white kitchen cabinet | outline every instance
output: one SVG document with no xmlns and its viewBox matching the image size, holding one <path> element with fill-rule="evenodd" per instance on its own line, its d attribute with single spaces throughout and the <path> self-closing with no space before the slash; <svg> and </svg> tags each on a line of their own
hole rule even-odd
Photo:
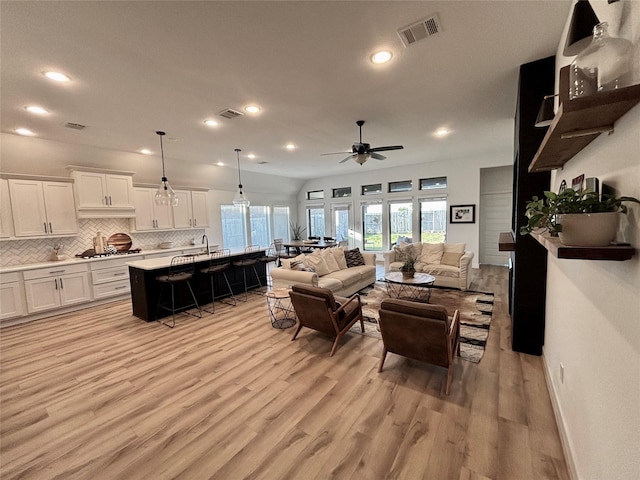
<svg viewBox="0 0 640 480">
<path fill-rule="evenodd" d="M 134 187 L 134 193 L 135 217 L 133 221 L 132 229 L 135 231 L 160 230 L 173 229 L 173 213 L 170 205 L 155 205 L 155 198 L 156 188 Z"/>
<path fill-rule="evenodd" d="M 10 237 L 14 235 L 13 219 L 11 207 L 9 188 L 7 179 L 0 179 L 0 238 Z"/>
<path fill-rule="evenodd" d="M 72 183 L 21 179 L 9 179 L 8 181 L 15 233 L 16 237 L 55 235 L 53 236 L 74 235 L 78 233 L 78 229 Z"/>
<path fill-rule="evenodd" d="M 75 182 L 75 193 L 78 206 L 78 213 L 80 218 L 130 218 L 135 215 L 135 211 L 132 178 L 132 173 L 123 174 L 113 173 L 101 169 L 75 170 L 71 167 L 71 175 Z"/>
<path fill-rule="evenodd" d="M 0 275 L 0 320 L 6 320 L 19 317 L 25 315 L 25 303 L 23 291 L 23 283 L 19 273 L 7 273 Z"/>
<path fill-rule="evenodd" d="M 176 194 L 179 200 L 177 206 L 173 207 L 174 223 L 174 227 L 178 229 L 183 228 L 204 228 L 209 226 L 209 218 L 207 202 L 207 191 L 202 191 L 176 190 Z"/>
<path fill-rule="evenodd" d="M 92 279 L 93 293 L 93 298 L 97 300 L 104 298 L 126 294 L 130 292 L 129 271 L 128 266 L 125 264 L 133 259 L 124 257 L 126 258 L 117 258 L 91 263 L 90 267 Z"/>
<path fill-rule="evenodd" d="M 65 265 L 29 270 L 23 272 L 27 309 L 30 314 L 66 306 L 92 301 L 91 290 L 88 275 L 88 269 L 86 263 L 77 265 Z"/>
</svg>

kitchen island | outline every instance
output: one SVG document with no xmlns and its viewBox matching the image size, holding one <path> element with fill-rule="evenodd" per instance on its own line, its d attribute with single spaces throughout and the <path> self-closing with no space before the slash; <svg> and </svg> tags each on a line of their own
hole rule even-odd
<svg viewBox="0 0 640 480">
<path fill-rule="evenodd" d="M 161 310 L 156 318 L 156 313 L 161 286 L 156 277 L 169 272 L 172 257 L 166 257 L 128 262 L 133 315 L 141 319 L 149 322 L 171 314 L 165 310 Z M 211 294 L 210 277 L 200 272 L 209 266 L 209 256 L 205 254 L 195 255 L 195 273 L 190 282 L 198 303 L 201 307 L 211 302 Z M 265 255 L 265 249 L 257 252 L 247 253 L 243 251 L 232 251 L 230 258 L 218 259 L 217 263 L 224 263 L 229 260 L 232 264 L 225 272 L 235 295 L 244 294 L 244 281 L 242 268 L 233 266 L 233 262 L 247 258 L 258 258 Z M 176 288 L 176 306 L 189 303 L 189 294 L 186 286 L 182 285 Z M 228 288 L 223 279 L 217 276 L 213 279 L 216 297 L 228 293 Z M 259 261 L 255 266 L 260 282 L 263 286 L 267 286 L 266 264 Z M 247 284 L 256 288 L 260 286 L 252 268 L 247 268 Z M 170 291 L 165 288 L 165 294 Z"/>
</svg>

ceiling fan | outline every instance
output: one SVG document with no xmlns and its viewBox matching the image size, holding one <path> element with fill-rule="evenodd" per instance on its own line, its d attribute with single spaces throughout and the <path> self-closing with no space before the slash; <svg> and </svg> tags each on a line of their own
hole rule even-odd
<svg viewBox="0 0 640 480">
<path fill-rule="evenodd" d="M 359 143 L 354 143 L 351 152 L 337 152 L 321 154 L 322 155 L 329 155 L 349 153 L 351 154 L 338 163 L 343 163 L 353 158 L 358 163 L 361 165 L 367 161 L 369 157 L 379 160 L 384 160 L 386 157 L 376 152 L 404 149 L 402 145 L 378 147 L 371 148 L 369 143 L 362 143 L 362 127 L 366 121 L 363 120 L 358 120 L 355 124 L 359 127 L 360 135 Z"/>
</svg>

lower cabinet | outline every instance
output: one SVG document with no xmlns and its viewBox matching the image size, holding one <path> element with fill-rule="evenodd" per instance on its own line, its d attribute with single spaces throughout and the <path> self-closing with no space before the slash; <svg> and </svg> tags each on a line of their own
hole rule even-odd
<svg viewBox="0 0 640 480">
<path fill-rule="evenodd" d="M 6 320 L 23 316 L 26 312 L 23 288 L 23 283 L 19 273 L 0 274 L 0 320 Z"/>
<path fill-rule="evenodd" d="M 130 293 L 129 270 L 126 264 L 131 258 L 117 258 L 96 262 L 90 264 L 93 293 L 93 298 L 96 300 Z"/>
<path fill-rule="evenodd" d="M 86 264 L 82 264 L 30 270 L 23 272 L 27 307 L 28 313 L 34 313 L 90 301 L 92 300 L 88 269 Z"/>
</svg>

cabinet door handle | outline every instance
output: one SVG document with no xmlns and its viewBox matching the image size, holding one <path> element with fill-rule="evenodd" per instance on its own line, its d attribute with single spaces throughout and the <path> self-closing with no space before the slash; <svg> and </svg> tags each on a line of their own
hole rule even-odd
<svg viewBox="0 0 640 480">
<path fill-rule="evenodd" d="M 58 290 L 58 284 L 57 279 L 54 279 L 55 287 L 56 290 Z"/>
<path fill-rule="evenodd" d="M 192 219 L 189 219 L 189 223 L 190 227 L 193 226 L 192 223 Z"/>
<path fill-rule="evenodd" d="M 61 277 L 60 280 L 60 287 L 61 289 L 65 288 L 63 286 L 63 281 Z"/>
<path fill-rule="evenodd" d="M 126 286 L 117 286 L 119 287 L 115 287 L 114 290 L 124 289 L 128 287 Z"/>
<path fill-rule="evenodd" d="M 117 276 L 126 275 L 127 272 L 117 272 L 119 273 L 114 273 L 113 276 Z"/>
<path fill-rule="evenodd" d="M 108 198 L 105 194 L 104 201 L 105 199 L 105 205 L 108 205 Z"/>
<path fill-rule="evenodd" d="M 48 233 L 47 227 L 47 223 L 45 222 L 42 224 L 44 225 L 44 229 L 45 233 Z"/>
<path fill-rule="evenodd" d="M 53 231 L 51 222 L 49 222 L 49 233 L 52 234 L 53 234 Z"/>
<path fill-rule="evenodd" d="M 194 227 L 198 226 L 197 225 L 197 220 L 198 219 L 194 218 Z"/>
<path fill-rule="evenodd" d="M 57 270 L 48 272 L 51 274 L 56 274 L 63 273 L 66 271 L 63 269 L 61 270 Z"/>
<path fill-rule="evenodd" d="M 109 205 L 112 205 L 112 199 L 110 195 L 109 196 Z"/>
</svg>

